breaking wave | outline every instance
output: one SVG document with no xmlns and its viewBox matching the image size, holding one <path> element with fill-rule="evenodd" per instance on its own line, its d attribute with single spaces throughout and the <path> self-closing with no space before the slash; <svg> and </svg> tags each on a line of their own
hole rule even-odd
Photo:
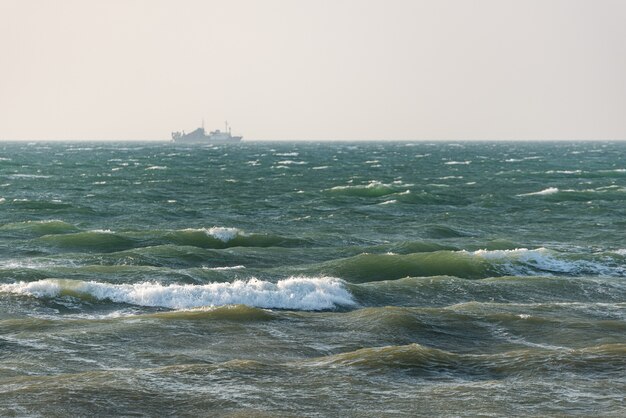
<svg viewBox="0 0 626 418">
<path fill-rule="evenodd" d="M 237 228 L 227 227 L 210 227 L 212 228 L 184 229 L 165 233 L 163 237 L 165 242 L 207 248 L 224 248 L 240 246 L 245 247 L 257 247 L 288 246 L 301 244 L 304 241 L 271 234 L 261 234 L 253 233 L 249 234 Z"/>
<path fill-rule="evenodd" d="M 82 299 L 123 303 L 151 307 L 161 307 L 175 309 L 184 309 L 233 305 L 245 305 L 253 307 L 312 311 L 333 309 L 343 306 L 351 306 L 355 304 L 353 297 L 339 279 L 324 277 L 319 278 L 292 278 L 281 280 L 276 283 L 254 279 L 229 283 L 213 283 L 202 285 L 187 285 L 175 284 L 165 285 L 147 282 L 132 284 L 111 284 L 102 282 L 61 279 L 48 279 L 31 282 L 21 282 L 0 285 L 0 292 L 27 295 L 39 298 L 52 298 L 64 296 L 70 296 Z"/>
<path fill-rule="evenodd" d="M 363 197 L 380 197 L 402 191 L 393 185 L 387 184 L 377 181 L 373 181 L 365 185 L 358 185 L 336 186 L 328 190 L 330 193 L 339 195 Z"/>
</svg>

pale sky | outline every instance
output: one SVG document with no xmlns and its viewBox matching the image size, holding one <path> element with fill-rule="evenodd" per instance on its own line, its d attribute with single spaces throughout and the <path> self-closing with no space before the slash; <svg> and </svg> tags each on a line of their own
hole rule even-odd
<svg viewBox="0 0 626 418">
<path fill-rule="evenodd" d="M 195 129 L 204 118 L 206 129 L 221 128 L 226 119 L 246 139 L 362 140 L 561 139 L 626 139 L 626 1 L 612 0 L 221 0 L 0 0 L 0 140 L 80 139 L 169 139 L 171 131 Z"/>
</svg>

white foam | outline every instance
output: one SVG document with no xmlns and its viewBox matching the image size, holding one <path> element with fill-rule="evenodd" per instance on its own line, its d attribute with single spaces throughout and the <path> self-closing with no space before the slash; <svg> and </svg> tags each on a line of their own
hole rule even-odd
<svg viewBox="0 0 626 418">
<path fill-rule="evenodd" d="M 406 184 L 401 181 L 395 181 L 391 184 L 381 182 L 377 180 L 372 180 L 365 184 L 356 185 L 336 186 L 333 187 L 329 190 L 336 190 L 334 191 L 345 190 L 352 190 L 375 189 L 379 188 L 384 189 L 393 189 L 397 187 L 409 187 L 414 185 L 412 184 Z"/>
<path fill-rule="evenodd" d="M 449 161 L 444 163 L 446 165 L 468 165 L 472 162 L 470 161 Z"/>
<path fill-rule="evenodd" d="M 227 227 L 214 227 L 207 229 L 203 229 L 206 234 L 224 242 L 227 242 L 235 238 L 239 235 L 243 235 L 243 231 L 237 228 Z"/>
<path fill-rule="evenodd" d="M 163 166 L 151 166 L 149 167 L 148 167 L 144 170 L 165 170 L 169 167 Z"/>
<path fill-rule="evenodd" d="M 49 261 L 34 261 L 30 259 L 11 259 L 7 260 L 0 261 L 0 269 L 39 269 L 55 267 L 64 265 L 60 263 L 48 260 Z"/>
<path fill-rule="evenodd" d="M 48 175 L 30 174 L 13 174 L 8 176 L 8 178 L 15 179 L 23 178 L 24 179 L 45 179 L 53 177 Z"/>
<path fill-rule="evenodd" d="M 243 265 L 238 265 L 234 266 L 230 266 L 218 267 L 207 268 L 205 269 L 219 271 L 230 270 L 234 270 L 245 269 L 245 266 Z"/>
<path fill-rule="evenodd" d="M 319 278 L 292 278 L 281 280 L 276 283 L 254 279 L 229 283 L 213 283 L 202 285 L 175 284 L 165 285 L 147 282 L 134 284 L 113 284 L 91 281 L 87 282 L 74 280 L 48 279 L 32 282 L 21 282 L 0 285 L 0 292 L 26 295 L 42 298 L 58 297 L 63 294 L 83 295 L 100 300 L 108 300 L 118 303 L 126 303 L 134 305 L 183 309 L 241 304 L 262 308 L 269 308 L 303 310 L 315 310 L 332 309 L 338 306 L 351 306 L 355 304 L 353 297 L 344 287 L 340 279 L 321 277 Z"/>
<path fill-rule="evenodd" d="M 555 187 L 550 187 L 543 190 L 536 192 L 527 193 L 523 194 L 519 194 L 516 196 L 523 196 L 542 195 L 549 195 L 554 194 L 559 192 L 559 189 Z"/>
<path fill-rule="evenodd" d="M 277 164 L 284 165 L 305 165 L 309 163 L 305 161 L 304 161 L 284 160 L 282 161 L 277 162 Z"/>
<path fill-rule="evenodd" d="M 550 170 L 545 172 L 547 173 L 545 174 L 578 174 L 582 173 L 582 170 Z"/>
<path fill-rule="evenodd" d="M 243 231 L 237 228 L 229 227 L 212 227 L 210 228 L 202 228 L 198 229 L 190 228 L 185 229 L 182 231 L 191 232 L 203 232 L 207 235 L 223 242 L 227 242 L 239 236 L 244 236 L 245 234 Z"/>
</svg>

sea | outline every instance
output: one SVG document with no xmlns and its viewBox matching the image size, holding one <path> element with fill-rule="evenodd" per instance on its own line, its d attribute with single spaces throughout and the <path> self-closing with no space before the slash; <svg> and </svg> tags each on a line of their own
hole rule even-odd
<svg viewBox="0 0 626 418">
<path fill-rule="evenodd" d="M 190 146 L 155 142 L 9 142 L 0 144 L 0 416 L 37 417 L 144 416 L 216 417 L 626 416 L 626 142 L 299 142 L 293 141 Z"/>
</svg>

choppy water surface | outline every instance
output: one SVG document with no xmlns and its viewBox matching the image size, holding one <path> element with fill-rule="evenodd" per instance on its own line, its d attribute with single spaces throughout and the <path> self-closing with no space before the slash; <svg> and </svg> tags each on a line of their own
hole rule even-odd
<svg viewBox="0 0 626 418">
<path fill-rule="evenodd" d="M 626 143 L 589 143 L 246 143 L 242 145 L 188 148 L 167 144 L 37 143 L 0 145 L 0 408 L 2 416 L 171 415 L 413 416 L 418 415 L 626 415 Z"/>
</svg>

